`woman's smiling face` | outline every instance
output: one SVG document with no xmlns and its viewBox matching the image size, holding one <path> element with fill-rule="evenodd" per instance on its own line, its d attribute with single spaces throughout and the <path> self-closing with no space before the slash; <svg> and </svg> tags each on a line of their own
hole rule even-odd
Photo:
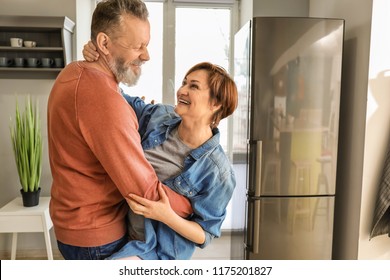
<svg viewBox="0 0 390 280">
<path fill-rule="evenodd" d="M 181 116 L 182 120 L 191 120 L 197 122 L 201 121 L 210 124 L 213 114 L 213 107 L 210 101 L 210 89 L 208 83 L 208 72 L 205 70 L 196 70 L 196 71 L 189 73 L 184 79 L 181 86 L 177 92 L 177 105 L 175 109 L 176 113 Z"/>
</svg>

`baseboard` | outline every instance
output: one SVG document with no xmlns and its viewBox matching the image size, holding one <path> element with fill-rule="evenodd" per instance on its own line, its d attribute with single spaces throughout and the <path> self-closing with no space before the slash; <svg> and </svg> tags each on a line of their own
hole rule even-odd
<svg viewBox="0 0 390 280">
<path fill-rule="evenodd" d="M 242 235 L 244 231 L 244 229 L 224 229 L 222 230 L 221 231 L 221 236 L 227 236 Z"/>
<path fill-rule="evenodd" d="M 16 255 L 16 260 L 47 260 L 47 253 L 45 249 L 26 249 L 24 250 L 17 250 Z M 0 252 L 0 260 L 10 260 L 11 256 L 11 251 L 3 250 L 1 251 Z M 63 258 L 61 254 L 58 249 L 53 249 L 53 259 L 56 260 L 63 260 Z"/>
</svg>

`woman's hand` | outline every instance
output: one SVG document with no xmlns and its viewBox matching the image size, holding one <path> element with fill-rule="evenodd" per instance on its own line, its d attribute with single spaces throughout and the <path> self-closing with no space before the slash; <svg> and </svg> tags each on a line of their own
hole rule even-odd
<svg viewBox="0 0 390 280">
<path fill-rule="evenodd" d="M 155 100 L 153 98 L 150 102 L 150 104 L 154 105 L 155 104 Z M 141 98 L 144 102 L 146 98 L 145 97 L 145 96 L 142 96 Z"/>
<path fill-rule="evenodd" d="M 137 214 L 142 215 L 145 217 L 165 223 L 169 218 L 176 214 L 172 209 L 170 205 L 169 200 L 165 192 L 161 186 L 158 186 L 158 190 L 160 197 L 160 201 L 153 201 L 139 196 L 134 194 L 130 194 L 130 199 L 128 199 L 128 203 L 133 212 Z"/>
<path fill-rule="evenodd" d="M 93 41 L 88 41 L 88 43 L 84 45 L 84 47 L 82 51 L 83 57 L 84 57 L 86 61 L 91 62 L 95 61 L 99 58 L 99 54 L 97 51 L 96 46 L 91 42 Z"/>
<path fill-rule="evenodd" d="M 126 199 L 130 207 L 136 214 L 143 215 L 144 217 L 159 221 L 165 224 L 172 229 L 185 238 L 195 243 L 199 244 L 203 244 L 206 238 L 205 233 L 202 227 L 197 223 L 193 221 L 184 219 L 176 214 L 172 209 L 170 205 L 169 200 L 164 190 L 161 185 L 157 188 L 160 196 L 160 201 L 152 201 L 136 195 L 130 193 L 130 198 Z"/>
</svg>

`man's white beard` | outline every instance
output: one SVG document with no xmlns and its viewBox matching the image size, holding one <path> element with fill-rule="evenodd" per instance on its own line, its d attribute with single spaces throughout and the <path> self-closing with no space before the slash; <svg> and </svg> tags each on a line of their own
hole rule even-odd
<svg viewBox="0 0 390 280">
<path fill-rule="evenodd" d="M 141 68 L 139 68 L 140 70 L 138 73 L 134 72 L 130 66 L 126 66 L 124 60 L 121 58 L 115 58 L 112 63 L 109 63 L 110 68 L 116 78 L 117 82 L 120 83 L 120 82 L 130 87 L 131 86 L 135 86 L 138 81 L 141 74 Z"/>
</svg>

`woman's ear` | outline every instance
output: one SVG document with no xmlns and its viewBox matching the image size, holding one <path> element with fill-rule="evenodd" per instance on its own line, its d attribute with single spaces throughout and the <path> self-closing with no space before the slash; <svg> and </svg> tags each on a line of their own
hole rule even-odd
<svg viewBox="0 0 390 280">
<path fill-rule="evenodd" d="M 214 113 L 218 111 L 221 107 L 223 105 L 220 104 L 215 103 L 211 104 L 211 107 L 210 107 L 213 112 Z"/>
<path fill-rule="evenodd" d="M 101 32 L 97 34 L 96 41 L 97 46 L 96 46 L 104 55 L 108 55 L 109 53 L 108 44 L 110 43 L 110 39 L 107 34 Z"/>
</svg>

